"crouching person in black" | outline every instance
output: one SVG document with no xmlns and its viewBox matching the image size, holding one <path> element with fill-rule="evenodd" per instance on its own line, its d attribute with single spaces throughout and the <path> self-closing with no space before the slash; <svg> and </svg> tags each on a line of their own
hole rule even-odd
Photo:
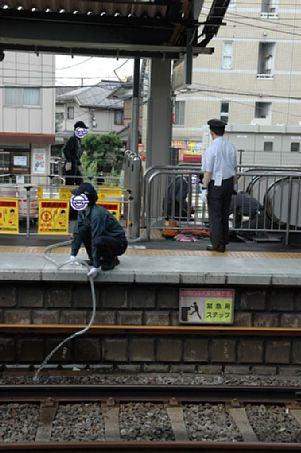
<svg viewBox="0 0 301 453">
<path fill-rule="evenodd" d="M 119 262 L 117 257 L 125 253 L 128 245 L 124 230 L 114 216 L 103 207 L 96 205 L 97 197 L 97 193 L 93 186 L 89 183 L 83 183 L 71 192 L 75 195 L 81 195 L 86 196 L 87 202 L 87 207 L 79 211 L 77 220 L 74 229 L 74 236 L 71 247 L 71 254 L 70 261 L 74 261 L 82 243 L 83 243 L 89 258 L 89 263 L 92 267 L 87 276 L 96 277 L 99 267 L 104 271 L 113 269 Z"/>
</svg>

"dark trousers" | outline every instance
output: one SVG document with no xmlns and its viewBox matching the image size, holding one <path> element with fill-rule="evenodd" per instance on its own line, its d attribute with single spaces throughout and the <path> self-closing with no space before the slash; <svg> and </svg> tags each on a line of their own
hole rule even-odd
<svg viewBox="0 0 301 453">
<path fill-rule="evenodd" d="M 211 243 L 214 248 L 224 248 L 229 241 L 229 214 L 231 199 L 233 192 L 233 178 L 230 178 L 223 181 L 221 186 L 214 186 L 214 181 L 209 182 L 207 202 L 208 200 L 209 222 L 209 230 Z"/>
<path fill-rule="evenodd" d="M 83 181 L 82 175 L 80 171 L 79 172 L 78 164 L 74 161 L 72 161 L 71 164 L 71 170 L 67 171 L 64 168 L 64 174 L 66 182 L 66 185 L 80 185 Z"/>
<path fill-rule="evenodd" d="M 97 267 L 99 267 L 101 263 L 101 259 L 106 262 L 111 262 L 117 256 L 119 256 L 125 253 L 128 244 L 126 238 L 116 238 L 109 236 L 101 236 L 98 241 L 96 245 L 97 249 Z M 89 229 L 83 230 L 79 233 L 81 239 L 84 244 L 85 248 L 91 262 L 93 259 L 92 255 L 91 236 Z"/>
<path fill-rule="evenodd" d="M 126 239 L 115 238 L 108 236 L 101 236 L 97 243 L 97 254 L 98 258 L 102 257 L 105 262 L 111 262 L 117 256 L 124 254 L 127 248 L 127 243 Z"/>
</svg>

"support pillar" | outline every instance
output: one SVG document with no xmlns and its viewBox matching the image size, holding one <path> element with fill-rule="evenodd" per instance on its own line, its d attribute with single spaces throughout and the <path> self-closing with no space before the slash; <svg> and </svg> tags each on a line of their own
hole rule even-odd
<svg viewBox="0 0 301 453">
<path fill-rule="evenodd" d="M 146 150 L 147 154 L 146 167 L 157 165 L 166 165 L 170 164 L 170 152 L 172 128 L 172 124 L 171 120 L 172 114 L 171 87 L 171 61 L 154 58 L 151 61 L 149 100 L 148 98 L 148 110 Z"/>
<path fill-rule="evenodd" d="M 138 155 L 138 141 L 139 127 L 140 95 L 140 59 L 136 58 L 134 61 L 134 68 L 133 87 L 132 110 L 131 133 L 130 146 L 131 144 L 131 151 Z"/>
</svg>

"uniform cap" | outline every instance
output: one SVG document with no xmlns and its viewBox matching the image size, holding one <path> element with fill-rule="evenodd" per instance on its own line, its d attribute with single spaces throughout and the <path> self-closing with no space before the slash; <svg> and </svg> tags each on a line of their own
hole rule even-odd
<svg viewBox="0 0 301 453">
<path fill-rule="evenodd" d="M 218 129 L 224 129 L 226 127 L 226 123 L 224 121 L 216 119 L 212 119 L 207 122 L 211 130 Z"/>
<path fill-rule="evenodd" d="M 207 122 L 207 123 L 209 126 L 210 130 L 216 134 L 216 135 L 221 136 L 224 134 L 225 130 L 226 123 L 220 120 L 216 119 L 212 119 Z"/>
</svg>

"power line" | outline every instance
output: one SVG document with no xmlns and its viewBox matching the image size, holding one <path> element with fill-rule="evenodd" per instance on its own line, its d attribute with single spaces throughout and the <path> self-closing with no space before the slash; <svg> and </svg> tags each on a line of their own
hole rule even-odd
<svg viewBox="0 0 301 453">
<path fill-rule="evenodd" d="M 260 21 L 268 23 L 272 23 L 269 19 L 239 14 L 232 12 L 228 9 L 225 16 L 220 15 L 214 15 L 210 17 L 218 19 L 224 19 L 233 23 L 236 23 L 244 26 L 248 26 L 254 28 L 263 29 L 271 31 L 275 31 L 281 33 L 288 34 L 294 36 L 301 36 L 301 34 L 295 33 L 293 33 L 289 31 L 285 31 L 280 29 L 263 26 L 248 23 L 236 21 L 230 17 L 229 16 L 236 18 L 242 19 L 246 19 L 250 21 Z M 291 25 L 289 24 L 284 24 L 278 21 L 274 23 L 277 26 L 282 26 L 287 27 L 285 26 L 291 27 Z M 204 9 L 210 10 L 210 8 L 205 6 L 203 7 Z M 301 28 L 301 27 L 295 26 L 294 25 L 294 29 L 299 28 Z M 294 11 L 294 9 L 291 10 L 295 13 L 296 7 Z M 294 20 L 294 18 L 291 19 Z"/>
<path fill-rule="evenodd" d="M 225 19 L 233 24 L 236 24 L 244 26 L 244 28 L 247 27 L 258 29 L 262 29 L 266 31 L 271 31 L 276 32 L 280 34 L 285 34 L 291 36 L 300 36 L 301 38 L 301 33 L 296 33 L 289 31 L 279 29 L 263 26 L 253 24 L 245 22 L 240 22 L 240 21 L 229 18 L 227 18 Z M 198 36 L 198 37 L 202 36 L 202 34 Z"/>
<path fill-rule="evenodd" d="M 76 67 L 85 63 L 95 57 L 89 57 L 84 60 L 80 62 L 76 63 L 72 65 L 67 66 L 60 68 L 55 68 L 58 70 L 64 70 Z"/>
<path fill-rule="evenodd" d="M 214 92 L 222 94 L 227 94 L 243 96 L 249 96 L 261 98 L 273 98 L 297 100 L 301 100 L 301 95 L 299 96 L 290 96 L 271 94 L 260 93 L 256 93 L 248 91 L 242 91 L 227 89 L 225 87 L 215 86 L 203 84 L 194 83 L 193 85 L 199 86 L 201 88 L 197 88 L 196 87 L 195 92 L 193 87 L 184 93 L 182 91 L 182 94 L 197 92 L 203 91 L 210 92 Z"/>
<path fill-rule="evenodd" d="M 241 105 L 248 109 L 252 109 L 254 112 L 254 104 L 251 105 L 247 103 L 231 99 L 229 99 L 229 103 L 233 103 Z M 213 94 L 217 92 L 216 91 L 212 92 L 210 92 L 206 90 L 195 90 L 197 91 L 190 93 L 193 94 L 197 92 L 206 92 L 206 95 L 213 98 L 218 98 L 217 94 Z M 284 112 L 276 109 L 275 108 L 272 103 L 272 108 L 271 113 L 275 113 L 284 114 Z M 301 115 L 297 114 L 290 113 L 290 116 L 293 117 L 300 118 L 300 116 Z M 181 93 L 184 94 L 189 94 L 189 92 L 187 93 Z M 225 101 L 227 100 L 222 100 Z"/>
</svg>

